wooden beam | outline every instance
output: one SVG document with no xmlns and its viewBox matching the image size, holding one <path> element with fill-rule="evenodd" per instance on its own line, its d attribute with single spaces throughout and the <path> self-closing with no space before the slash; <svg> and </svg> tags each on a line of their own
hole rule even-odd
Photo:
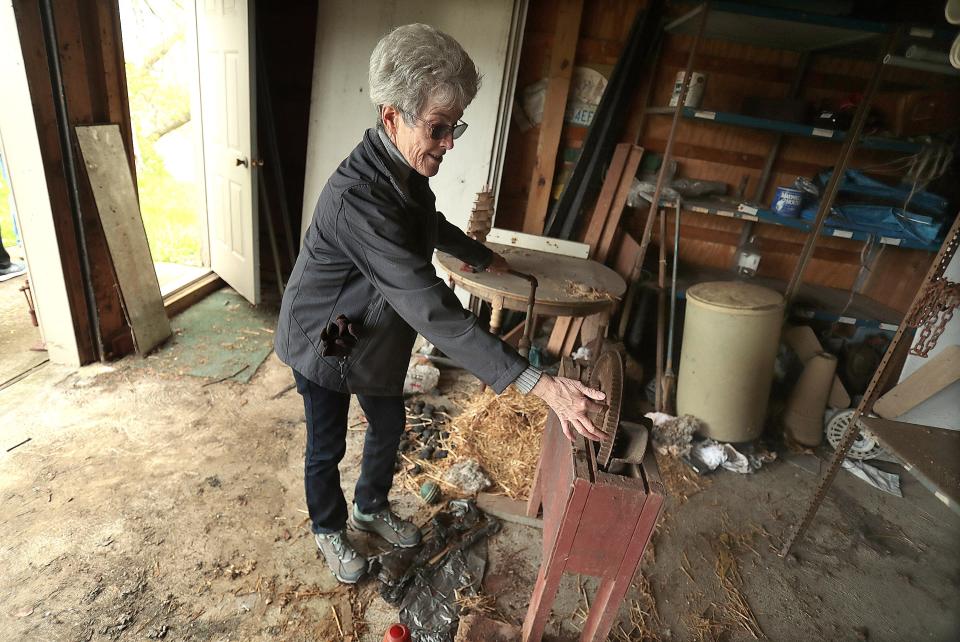
<svg viewBox="0 0 960 642">
<path fill-rule="evenodd" d="M 876 402 L 873 408 L 874 412 L 884 418 L 893 419 L 902 415 L 960 379 L 960 345 L 951 345 L 940 352 L 903 381 L 896 385 Z"/>
<path fill-rule="evenodd" d="M 594 258 L 596 254 L 596 249 L 606 225 L 621 177 L 624 171 L 631 148 L 630 143 L 621 143 L 616 146 L 608 167 L 596 204 L 584 231 L 583 242 L 590 246 L 590 257 Z"/>
<path fill-rule="evenodd" d="M 227 284 L 215 273 L 211 272 L 199 279 L 188 284 L 164 297 L 164 307 L 168 318 L 172 318 L 207 296 L 225 286 Z"/>
<path fill-rule="evenodd" d="M 81 365 L 97 359 L 96 328 L 92 327 L 84 289 L 77 227 L 71 213 L 70 197 L 63 169 L 64 158 L 59 139 L 54 103 L 54 94 L 50 79 L 50 72 L 38 3 L 18 3 L 13 4 L 23 54 L 24 70 L 33 107 L 38 139 L 57 243 L 60 254 L 67 299 L 70 310 L 70 321 L 75 336 Z"/>
<path fill-rule="evenodd" d="M 14 7 L 41 150 L 73 325 L 81 363 L 88 363 L 100 356 L 105 359 L 123 356 L 132 346 L 130 330 L 123 313 L 114 268 L 90 186 L 82 169 L 73 132 L 69 134 L 71 152 L 75 152 L 77 164 L 79 213 L 75 215 L 65 164 L 68 151 L 62 146 L 57 121 L 57 96 L 63 92 L 70 125 L 118 121 L 125 136 L 129 166 L 133 165 L 122 50 L 119 41 L 119 8 L 117 3 L 82 0 L 74 3 L 53 3 L 53 17 L 57 31 L 55 47 L 62 74 L 63 87 L 53 87 L 41 16 L 37 3 L 16 2 Z M 84 253 L 89 264 L 89 285 L 84 279 Z M 87 289 L 88 284 L 95 314 L 91 312 Z"/>
<path fill-rule="evenodd" d="M 558 7 L 554 42 L 539 134 L 536 163 L 531 180 L 523 231 L 532 234 L 542 234 L 551 194 L 561 133 L 574 62 L 584 0 L 561 0 Z"/>
<path fill-rule="evenodd" d="M 586 244 L 568 240 L 529 234 L 506 229 L 492 228 L 487 236 L 486 241 L 525 249 L 529 249 L 582 259 L 588 258 L 590 248 Z"/>
<path fill-rule="evenodd" d="M 500 337 L 503 342 L 507 343 L 513 347 L 518 348 L 520 339 L 523 335 L 526 321 L 523 320 L 506 333 Z M 535 337 L 537 329 L 540 325 L 543 319 L 541 316 L 537 316 L 534 321 L 534 329 L 533 334 Z"/>
<path fill-rule="evenodd" d="M 642 147 L 634 145 L 630 147 L 629 153 L 624 170 L 619 180 L 614 198 L 610 210 L 593 254 L 593 259 L 601 263 L 606 263 L 614 238 L 615 233 L 618 228 L 630 190 L 644 151 Z"/>
<path fill-rule="evenodd" d="M 548 354 L 558 357 L 564 356 L 564 345 L 573 321 L 573 317 L 557 317 L 547 344 L 545 349 Z"/>
<path fill-rule="evenodd" d="M 503 520 L 536 528 L 543 528 L 543 520 L 539 518 L 526 516 L 525 502 L 511 499 L 508 497 L 481 492 L 477 495 L 477 506 L 483 511 Z"/>
</svg>

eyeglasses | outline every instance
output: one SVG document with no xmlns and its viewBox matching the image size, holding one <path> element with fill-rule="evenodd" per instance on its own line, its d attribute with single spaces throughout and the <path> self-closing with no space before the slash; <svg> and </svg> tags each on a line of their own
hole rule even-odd
<svg viewBox="0 0 960 642">
<path fill-rule="evenodd" d="M 431 139 L 437 141 L 443 140 L 452 135 L 452 139 L 457 139 L 466 131 L 468 124 L 462 121 L 454 125 L 438 124 L 431 123 L 409 112 L 403 112 L 406 114 L 425 125 L 430 133 Z"/>
</svg>

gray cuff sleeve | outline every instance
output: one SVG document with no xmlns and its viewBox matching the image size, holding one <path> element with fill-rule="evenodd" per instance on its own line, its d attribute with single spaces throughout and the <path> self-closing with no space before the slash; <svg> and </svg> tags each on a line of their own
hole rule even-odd
<svg viewBox="0 0 960 642">
<path fill-rule="evenodd" d="M 533 366 L 528 366 L 513 382 L 514 387 L 523 395 L 529 394 L 539 381 L 542 375 L 543 371 Z"/>
</svg>

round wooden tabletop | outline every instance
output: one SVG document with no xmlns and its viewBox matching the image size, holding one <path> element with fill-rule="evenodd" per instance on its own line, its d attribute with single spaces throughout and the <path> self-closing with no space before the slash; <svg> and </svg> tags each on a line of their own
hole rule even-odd
<svg viewBox="0 0 960 642">
<path fill-rule="evenodd" d="M 613 270 L 595 261 L 492 243 L 486 243 L 492 250 L 503 256 L 514 270 L 535 276 L 538 281 L 535 310 L 537 315 L 562 316 L 581 316 L 609 310 L 623 295 L 626 289 L 625 281 Z M 438 261 L 457 286 L 495 305 L 500 304 L 504 309 L 525 311 L 529 292 L 529 284 L 525 279 L 508 274 L 476 273 L 461 271 L 462 261 L 446 253 L 437 252 Z"/>
</svg>

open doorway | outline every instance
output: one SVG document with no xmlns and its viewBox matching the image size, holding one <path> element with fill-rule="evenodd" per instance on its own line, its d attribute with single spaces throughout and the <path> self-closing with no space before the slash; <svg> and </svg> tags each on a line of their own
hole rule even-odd
<svg viewBox="0 0 960 642">
<path fill-rule="evenodd" d="M 188 0 L 119 0 L 128 96 L 133 130 L 137 185 L 142 216 L 161 291 L 166 296 L 210 272 L 206 209 L 204 204 L 202 148 L 195 88 L 198 82 L 193 13 L 193 3 Z"/>
<path fill-rule="evenodd" d="M 2 142 L 0 138 L 0 389 L 18 380 L 34 368 L 47 361 L 47 356 L 38 327 L 26 265 L 25 249 L 21 239 L 17 222 L 16 206 L 7 172 Z"/>
</svg>

